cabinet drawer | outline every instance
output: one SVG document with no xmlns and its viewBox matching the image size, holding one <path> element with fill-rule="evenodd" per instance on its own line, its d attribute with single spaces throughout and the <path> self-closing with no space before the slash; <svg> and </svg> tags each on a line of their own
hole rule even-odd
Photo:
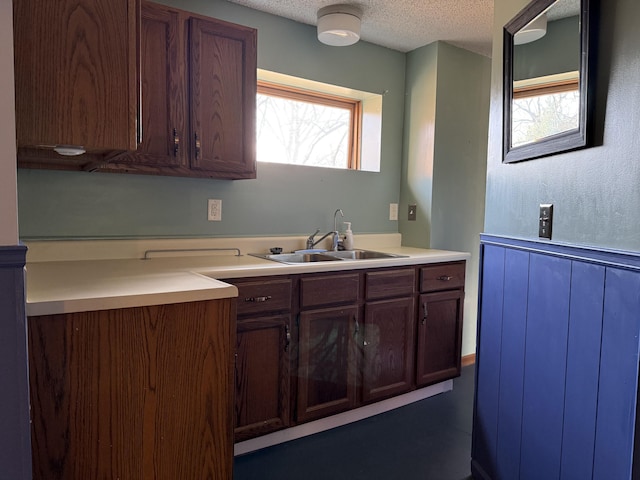
<svg viewBox="0 0 640 480">
<path fill-rule="evenodd" d="M 425 292 L 450 289 L 464 287 L 465 267 L 465 262 L 455 262 L 453 263 L 435 264 L 431 266 L 421 268 L 420 277 L 420 291 Z"/>
<path fill-rule="evenodd" d="M 238 297 L 237 310 L 238 316 L 250 314 L 261 314 L 271 312 L 290 310 L 291 306 L 292 290 L 292 283 L 290 279 L 277 280 L 246 282 L 235 283 L 238 289 Z"/>
<path fill-rule="evenodd" d="M 365 274 L 366 294 L 366 299 L 368 300 L 402 296 L 409 296 L 413 294 L 415 282 L 415 270 L 411 268 L 393 270 L 376 272 L 370 272 Z"/>
<path fill-rule="evenodd" d="M 303 277 L 300 282 L 301 298 L 301 307 L 305 308 L 339 304 L 344 303 L 355 303 L 358 301 L 359 283 L 359 273 L 342 275 Z"/>
</svg>

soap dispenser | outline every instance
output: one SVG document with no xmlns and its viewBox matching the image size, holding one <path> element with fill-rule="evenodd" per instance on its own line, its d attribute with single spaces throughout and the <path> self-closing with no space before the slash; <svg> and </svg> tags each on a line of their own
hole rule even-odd
<svg viewBox="0 0 640 480">
<path fill-rule="evenodd" d="M 345 235 L 343 244 L 345 250 L 353 250 L 354 246 L 353 231 L 352 233 L 351 226 L 351 222 L 343 222 L 346 227 Z"/>
</svg>

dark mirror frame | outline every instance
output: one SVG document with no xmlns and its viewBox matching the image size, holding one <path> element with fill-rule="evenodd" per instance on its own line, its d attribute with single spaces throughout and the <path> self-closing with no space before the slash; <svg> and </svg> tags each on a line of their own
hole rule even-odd
<svg viewBox="0 0 640 480">
<path fill-rule="evenodd" d="M 533 143 L 512 148 L 511 134 L 513 89 L 513 61 L 514 47 L 513 40 L 515 33 L 525 26 L 558 0 L 534 0 L 504 26 L 503 87 L 503 163 L 519 162 L 568 151 L 584 148 L 591 145 L 592 139 L 594 92 L 595 54 L 593 20 L 596 16 L 592 10 L 598 0 L 581 0 L 580 8 L 581 42 L 580 78 L 579 89 L 580 94 L 579 123 L 578 128 L 548 137 Z"/>
</svg>

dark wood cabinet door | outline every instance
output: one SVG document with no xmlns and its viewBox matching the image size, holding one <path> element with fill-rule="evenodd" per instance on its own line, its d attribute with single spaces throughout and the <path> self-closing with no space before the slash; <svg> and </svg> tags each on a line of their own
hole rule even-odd
<svg viewBox="0 0 640 480">
<path fill-rule="evenodd" d="M 83 146 L 89 151 L 135 150 L 137 146 L 137 123 L 139 94 L 137 60 L 137 29 L 139 6 L 138 0 L 20 0 L 14 2 L 15 78 L 16 88 L 16 124 L 18 147 L 52 146 L 61 144 Z"/>
<path fill-rule="evenodd" d="M 298 366 L 297 421 L 302 422 L 323 417 L 353 408 L 356 404 L 356 384 L 357 358 L 354 337 L 359 335 L 358 306 L 308 311 L 300 313 L 299 322 Z"/>
<path fill-rule="evenodd" d="M 289 380 L 290 316 L 285 315 L 239 321 L 237 331 L 235 402 L 235 441 L 241 441 L 278 430 L 289 426 Z"/>
<path fill-rule="evenodd" d="M 367 303 L 365 307 L 364 328 L 358 343 L 363 353 L 363 363 L 362 398 L 363 402 L 370 402 L 409 391 L 413 387 L 414 369 L 415 318 L 414 301 L 413 297 Z"/>
<path fill-rule="evenodd" d="M 191 159 L 191 169 L 210 173 L 211 177 L 226 178 L 255 178 L 256 172 L 255 142 L 256 68 L 256 32 L 252 29 L 218 21 L 192 17 L 189 21 L 190 28 L 191 140 L 193 151 Z"/>
<path fill-rule="evenodd" d="M 142 92 L 142 140 L 137 150 L 137 154 L 131 159 L 134 164 L 160 167 L 167 166 L 171 167 L 188 166 L 189 144 L 188 137 L 186 87 L 185 33 L 178 12 L 149 2 L 144 2 L 142 6 L 141 21 L 141 74 Z"/>
<path fill-rule="evenodd" d="M 461 365 L 461 351 L 463 304 L 464 291 L 460 289 L 452 290 L 421 295 L 418 316 L 418 329 L 416 382 L 418 386 L 422 386 L 459 376 Z"/>
</svg>

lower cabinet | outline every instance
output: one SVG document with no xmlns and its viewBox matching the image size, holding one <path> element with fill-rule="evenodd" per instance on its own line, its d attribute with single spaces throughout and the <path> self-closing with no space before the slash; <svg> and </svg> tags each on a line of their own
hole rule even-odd
<svg viewBox="0 0 640 480">
<path fill-rule="evenodd" d="M 367 403 L 410 391 L 413 387 L 415 326 L 414 319 L 414 298 L 409 298 L 393 299 L 374 302 L 365 304 L 364 332 L 361 338 L 362 360 L 362 401 Z"/>
<path fill-rule="evenodd" d="M 232 299 L 30 317 L 28 321 L 33 479 L 188 479 L 202 478 L 227 480 L 232 477 L 233 449 L 232 427 L 233 346 L 235 342 L 235 303 Z"/>
<path fill-rule="evenodd" d="M 359 333 L 358 307 L 338 307 L 301 313 L 299 319 L 299 329 L 297 413 L 296 419 L 300 422 L 313 420 L 356 407 L 356 344 L 354 340 Z"/>
<path fill-rule="evenodd" d="M 362 403 L 368 403 L 407 392 L 414 387 L 415 341 L 415 306 L 416 276 L 414 267 L 379 270 L 365 273 L 364 333 L 361 339 L 362 353 Z"/>
<path fill-rule="evenodd" d="M 461 336 L 462 328 L 463 296 L 460 290 L 447 291 L 425 294 L 420 296 L 420 308 L 418 325 L 416 386 L 422 386 L 458 376 L 461 368 Z"/>
<path fill-rule="evenodd" d="M 460 375 L 460 363 L 465 261 L 442 264 L 410 266 L 231 280 L 239 289 L 236 371 L 235 440 L 241 441 L 291 426 L 323 418 Z"/>
<path fill-rule="evenodd" d="M 234 437 L 236 442 L 249 439 L 288 427 L 290 423 L 290 365 L 291 351 L 293 347 L 291 339 L 291 320 L 292 280 L 286 277 L 274 278 L 239 280 L 227 280 L 238 288 L 237 310 L 238 314 L 235 371 L 235 394 Z"/>
<path fill-rule="evenodd" d="M 240 441 L 284 428 L 289 426 L 289 380 L 290 316 L 275 316 L 256 319 L 238 320 L 235 374 L 235 440 Z"/>
</svg>

